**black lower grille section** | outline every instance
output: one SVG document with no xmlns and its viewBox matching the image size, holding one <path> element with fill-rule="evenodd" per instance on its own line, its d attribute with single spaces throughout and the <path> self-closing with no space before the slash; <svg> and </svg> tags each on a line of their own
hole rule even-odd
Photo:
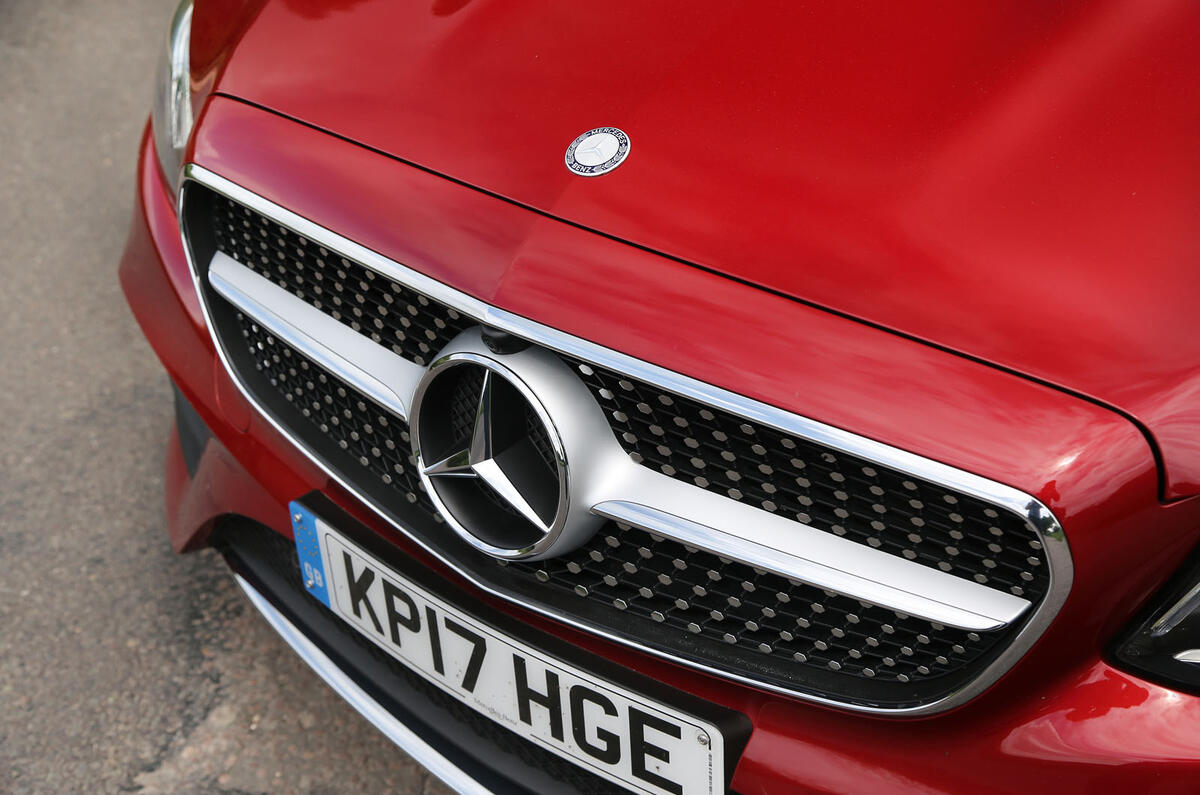
<svg viewBox="0 0 1200 795">
<path fill-rule="evenodd" d="M 417 472 L 411 449 L 408 423 L 372 401 L 311 360 L 276 339 L 249 319 L 238 313 L 237 319 L 245 347 L 255 367 L 279 397 L 291 404 L 304 417 L 306 428 L 298 429 L 307 436 L 319 434 L 338 448 L 357 465 L 355 469 L 386 487 L 399 499 L 420 509 L 435 521 L 442 521 L 428 497 Z"/>
</svg>

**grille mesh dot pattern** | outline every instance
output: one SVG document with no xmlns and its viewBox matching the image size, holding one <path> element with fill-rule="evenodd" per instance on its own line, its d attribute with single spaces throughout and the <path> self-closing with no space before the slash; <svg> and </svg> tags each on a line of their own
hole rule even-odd
<svg viewBox="0 0 1200 795">
<path fill-rule="evenodd" d="M 902 683 L 941 676 L 966 667 L 991 648 L 1003 633 L 970 633 L 899 614 L 756 569 L 623 524 L 608 522 L 591 542 L 567 555 L 541 562 L 501 564 L 510 574 L 540 583 L 564 608 L 577 599 L 598 601 L 643 624 L 647 633 L 670 645 L 672 637 L 691 645 L 698 637 L 714 641 L 713 647 L 740 646 L 790 669 L 816 668 L 843 674 Z M 240 317 L 245 343 L 258 368 L 286 401 L 296 406 L 312 425 L 309 429 L 334 440 L 365 477 L 375 478 L 393 487 L 399 500 L 419 507 L 437 522 L 442 522 L 425 493 L 410 455 L 408 425 L 246 318 Z M 478 395 L 478 384 L 466 384 L 462 403 L 472 406 Z"/>
<path fill-rule="evenodd" d="M 214 226 L 219 250 L 336 319 L 407 359 L 423 365 L 461 331 L 473 323 L 455 311 L 335 253 L 229 199 L 214 194 Z"/>
<path fill-rule="evenodd" d="M 977 499 L 727 413 L 602 368 L 576 361 L 574 366 L 606 412 L 622 446 L 639 463 L 701 488 L 910 560 L 914 562 L 1036 601 L 1047 589 L 1049 576 L 1041 542 L 1020 517 L 997 509 Z"/>
<path fill-rule="evenodd" d="M 519 569 L 567 595 L 601 601 L 639 617 L 657 632 L 687 634 L 750 650 L 799 669 L 814 668 L 905 683 L 962 669 L 988 650 L 1001 636 L 997 633 L 973 633 L 933 624 L 755 569 L 624 524 L 609 523 L 591 543 L 567 555 L 535 563 L 509 563 L 508 568 Z"/>
<path fill-rule="evenodd" d="M 836 699 L 905 704 L 910 687 L 940 693 L 959 687 L 998 654 L 1021 627 L 974 634 L 906 616 L 712 555 L 640 529 L 609 522 L 581 549 L 547 561 L 506 563 L 478 556 L 452 535 L 423 489 L 412 458 L 407 424 L 236 312 L 223 332 L 229 348 L 236 333 L 242 359 L 266 379 L 265 403 L 285 401 L 300 414 L 290 429 L 316 449 L 336 445 L 329 462 L 390 510 L 401 507 L 413 533 L 456 551 L 457 563 L 497 590 L 549 606 L 584 623 L 638 640 L 648 646 L 777 685 L 811 690 Z M 1038 601 L 1047 591 L 1050 571 L 1039 540 L 1020 518 L 971 497 L 696 402 L 598 366 L 565 357 L 607 414 L 615 436 L 633 460 L 680 480 L 932 568 Z M 420 365 L 473 320 L 324 249 L 248 209 L 212 193 L 211 223 L 215 247 L 354 329 Z M 480 385 L 466 382 L 453 400 L 452 423 L 464 436 L 470 428 Z M 528 429 L 548 462 L 552 454 L 534 416 Z"/>
<path fill-rule="evenodd" d="M 325 369 L 274 337 L 240 312 L 237 316 L 246 347 L 256 367 L 269 381 L 283 399 L 295 406 L 309 423 L 309 427 L 301 430 L 302 434 L 319 434 L 334 442 L 358 467 L 361 474 L 390 486 L 404 503 L 418 506 L 438 522 L 442 521 L 428 497 L 418 474 L 411 450 L 408 424 L 381 407 Z"/>
</svg>

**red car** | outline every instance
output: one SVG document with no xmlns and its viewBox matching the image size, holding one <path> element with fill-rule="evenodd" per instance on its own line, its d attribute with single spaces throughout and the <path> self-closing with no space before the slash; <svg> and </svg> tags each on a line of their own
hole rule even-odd
<svg viewBox="0 0 1200 795">
<path fill-rule="evenodd" d="M 169 534 L 175 549 L 218 548 L 255 606 L 316 672 L 395 742 L 460 792 L 670 793 L 1111 791 L 1194 792 L 1200 789 L 1200 374 L 1200 6 L 1191 0 L 1036 3 L 608 3 L 595 7 L 544 0 L 194 0 L 176 14 L 139 163 L 138 205 L 120 275 L 130 305 L 178 390 L 167 464 Z"/>
</svg>

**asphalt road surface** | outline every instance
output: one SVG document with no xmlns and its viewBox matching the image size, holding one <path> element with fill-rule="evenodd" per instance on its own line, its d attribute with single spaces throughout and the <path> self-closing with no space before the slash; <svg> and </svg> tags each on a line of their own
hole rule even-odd
<svg viewBox="0 0 1200 795">
<path fill-rule="evenodd" d="M 281 643 L 243 598 L 213 552 L 174 556 L 164 533 L 163 462 L 171 418 L 169 383 L 125 306 L 115 275 L 131 212 L 136 148 L 148 109 L 154 66 L 174 0 L 0 0 L 0 417 L 0 793 L 437 792 L 446 791 L 342 702 Z"/>
</svg>

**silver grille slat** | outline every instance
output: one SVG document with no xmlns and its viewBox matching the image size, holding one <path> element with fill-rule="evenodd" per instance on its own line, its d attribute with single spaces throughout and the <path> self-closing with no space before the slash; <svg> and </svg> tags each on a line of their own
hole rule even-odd
<svg viewBox="0 0 1200 795">
<path fill-rule="evenodd" d="M 284 340 L 406 420 L 411 397 L 424 371 L 421 367 L 372 342 L 304 301 L 253 272 L 222 252 L 217 252 L 209 264 L 208 279 L 214 290 Z"/>
</svg>

